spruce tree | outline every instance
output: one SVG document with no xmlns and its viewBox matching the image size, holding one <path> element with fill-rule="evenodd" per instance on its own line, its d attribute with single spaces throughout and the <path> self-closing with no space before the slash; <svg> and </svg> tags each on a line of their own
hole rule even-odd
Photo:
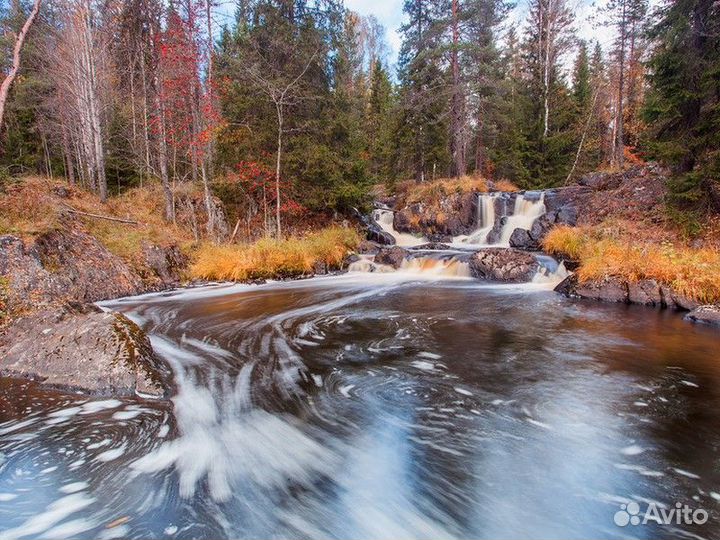
<svg viewBox="0 0 720 540">
<path fill-rule="evenodd" d="M 645 107 L 645 118 L 649 125 L 647 146 L 652 156 L 659 158 L 672 165 L 674 174 L 671 189 L 676 202 L 689 207 L 720 209 L 720 123 L 720 5 L 712 0 L 672 0 L 658 10 L 654 17 L 657 22 L 651 27 L 650 36 L 654 43 L 653 53 L 649 63 L 650 88 Z"/>
</svg>

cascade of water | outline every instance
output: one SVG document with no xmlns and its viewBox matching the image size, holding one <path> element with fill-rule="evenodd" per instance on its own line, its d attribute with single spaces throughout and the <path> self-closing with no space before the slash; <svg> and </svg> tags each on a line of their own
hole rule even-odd
<svg viewBox="0 0 720 540">
<path fill-rule="evenodd" d="M 535 255 L 536 258 L 540 264 L 540 268 L 534 277 L 531 283 L 538 284 L 544 284 L 553 288 L 571 274 L 566 268 L 564 262 L 557 263 L 559 262 L 551 256 L 543 255 Z"/>
<path fill-rule="evenodd" d="M 377 209 L 373 213 L 373 218 L 383 230 L 394 237 L 398 246 L 409 247 L 427 243 L 427 239 L 423 237 L 418 237 L 411 234 L 397 232 L 394 228 L 394 214 L 391 210 Z"/>
<path fill-rule="evenodd" d="M 495 204 L 498 197 L 497 193 L 489 194 L 478 194 L 477 211 L 476 219 L 478 227 L 473 233 L 466 237 L 457 239 L 461 242 L 467 244 L 483 244 L 487 243 L 487 236 L 494 226 L 496 217 Z"/>
<path fill-rule="evenodd" d="M 417 273 L 435 276 L 452 277 L 471 277 L 471 272 L 468 263 L 454 258 L 446 259 L 440 259 L 429 257 L 416 257 L 411 259 L 406 259 L 401 263 L 400 271 L 411 273 Z"/>
<path fill-rule="evenodd" d="M 466 261 L 459 260 L 454 257 L 450 257 L 418 256 L 403 260 L 398 271 L 391 266 L 375 263 L 372 256 L 364 255 L 358 260 L 350 264 L 348 268 L 349 272 L 372 272 L 376 273 L 399 272 L 410 274 L 416 274 L 430 277 L 434 276 L 467 278 L 471 277 L 470 267 Z"/>
<path fill-rule="evenodd" d="M 526 198 L 525 194 L 518 194 L 515 201 L 514 211 L 512 215 L 505 218 L 505 223 L 502 230 L 500 240 L 500 245 L 508 245 L 513 232 L 518 228 L 528 230 L 530 230 L 535 220 L 546 212 L 546 208 L 544 203 L 545 195 L 542 191 L 538 199 Z"/>
</svg>

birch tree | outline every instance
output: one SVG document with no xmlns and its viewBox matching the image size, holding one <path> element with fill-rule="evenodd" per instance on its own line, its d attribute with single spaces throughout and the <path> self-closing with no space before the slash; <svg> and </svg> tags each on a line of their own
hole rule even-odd
<svg viewBox="0 0 720 540">
<path fill-rule="evenodd" d="M 28 34 L 39 13 L 41 5 L 41 0 L 34 0 L 33 6 L 26 20 L 15 39 L 15 44 L 13 48 L 12 63 L 8 72 L 0 86 L 0 128 L 2 128 L 4 115 L 5 106 L 10 89 L 15 79 L 20 68 L 21 58 L 21 52 Z"/>
</svg>

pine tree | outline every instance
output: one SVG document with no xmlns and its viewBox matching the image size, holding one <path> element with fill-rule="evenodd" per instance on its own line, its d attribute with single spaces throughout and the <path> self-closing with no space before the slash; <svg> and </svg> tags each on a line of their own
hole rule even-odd
<svg viewBox="0 0 720 540">
<path fill-rule="evenodd" d="M 573 40 L 572 25 L 572 14 L 565 0 L 531 0 L 528 24 L 524 45 L 524 75 L 526 83 L 526 94 L 523 130 L 525 134 L 525 143 L 523 161 L 529 176 L 525 187 L 548 187 L 559 183 L 564 180 L 572 164 L 574 129 L 574 120 L 572 98 L 563 78 L 560 66 L 561 60 L 569 50 Z"/>
<path fill-rule="evenodd" d="M 581 116 L 586 111 L 592 100 L 591 75 L 586 42 L 582 39 L 579 43 L 578 51 L 573 70 L 573 96 Z"/>
<path fill-rule="evenodd" d="M 448 171 L 450 161 L 448 136 L 450 131 L 447 122 L 445 91 L 448 87 L 447 73 L 442 69 L 441 46 L 442 25 L 438 24 L 442 13 L 442 4 L 437 0 L 405 0 L 404 10 L 410 20 L 401 28 L 403 42 L 399 59 L 399 76 L 402 90 L 398 101 L 403 105 L 400 114 L 398 158 L 402 175 L 411 172 L 417 182 L 421 182 L 439 170 Z"/>
<path fill-rule="evenodd" d="M 370 162 L 369 169 L 374 183 L 391 180 L 393 168 L 392 160 L 393 154 L 392 111 L 394 106 L 393 97 L 393 88 L 387 70 L 379 59 L 374 62 L 366 119 L 366 132 L 368 136 L 368 150 Z"/>
</svg>

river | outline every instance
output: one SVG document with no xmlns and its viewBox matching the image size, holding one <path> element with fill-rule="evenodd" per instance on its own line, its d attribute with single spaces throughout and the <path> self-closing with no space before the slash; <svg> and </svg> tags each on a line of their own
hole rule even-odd
<svg viewBox="0 0 720 540">
<path fill-rule="evenodd" d="M 718 332 L 683 322 L 678 314 L 638 307 L 584 303 L 560 297 L 543 284 L 495 285 L 464 278 L 402 272 L 347 275 L 264 285 L 221 285 L 120 300 L 104 304 L 129 316 L 149 333 L 155 350 L 174 367 L 176 391 L 171 402 L 74 396 L 45 390 L 30 382 L 0 379 L 0 538 L 546 538 L 720 538 L 720 353 Z M 632 501 L 644 508 L 653 502 L 670 509 L 678 502 L 708 512 L 707 524 L 615 525 L 614 515 Z"/>
</svg>

